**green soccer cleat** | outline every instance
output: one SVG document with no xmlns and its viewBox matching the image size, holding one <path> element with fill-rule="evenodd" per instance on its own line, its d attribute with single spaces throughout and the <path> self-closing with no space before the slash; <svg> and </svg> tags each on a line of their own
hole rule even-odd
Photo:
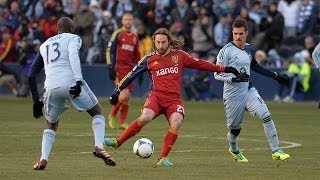
<svg viewBox="0 0 320 180">
<path fill-rule="evenodd" d="M 285 153 L 283 150 L 279 149 L 278 150 L 272 153 L 272 156 L 273 160 L 280 160 L 285 161 L 289 159 L 290 157 L 290 155 Z"/>
<path fill-rule="evenodd" d="M 124 122 L 125 123 L 120 124 L 119 129 L 127 129 L 129 125 L 128 124 Z"/>
<path fill-rule="evenodd" d="M 117 138 L 104 138 L 104 144 L 107 146 L 115 148 L 118 148 L 118 143 L 116 139 Z"/>
<path fill-rule="evenodd" d="M 169 158 L 164 157 L 160 159 L 159 159 L 157 163 L 158 166 L 162 166 L 166 167 L 173 166 L 173 162 L 172 164 L 168 159 Z"/>
<path fill-rule="evenodd" d="M 108 122 L 110 128 L 112 129 L 116 129 L 117 128 L 117 124 L 116 121 L 115 116 L 111 116 L 109 113 L 108 118 L 109 121 Z"/>
<path fill-rule="evenodd" d="M 245 163 L 249 161 L 245 158 L 245 157 L 240 151 L 237 153 L 232 152 L 230 148 L 229 147 L 229 151 L 230 153 L 237 162 Z"/>
</svg>

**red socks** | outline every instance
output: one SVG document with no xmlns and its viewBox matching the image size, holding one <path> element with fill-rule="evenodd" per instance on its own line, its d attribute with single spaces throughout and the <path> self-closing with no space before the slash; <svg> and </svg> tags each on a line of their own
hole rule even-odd
<svg viewBox="0 0 320 180">
<path fill-rule="evenodd" d="M 129 105 L 119 101 L 116 105 L 112 107 L 110 114 L 111 116 L 115 117 L 117 113 L 119 110 L 120 108 L 120 113 L 119 124 L 123 124 L 125 121 L 128 113 L 129 107 Z"/>
<path fill-rule="evenodd" d="M 165 137 L 164 138 L 162 149 L 161 153 L 160 158 L 165 157 L 167 157 L 175 143 L 177 139 L 178 135 L 178 133 L 174 132 L 173 131 L 169 129 Z"/>
<path fill-rule="evenodd" d="M 122 105 L 120 109 L 120 114 L 119 123 L 122 124 L 125 122 L 126 118 L 128 113 L 129 105 L 122 103 Z"/>
<path fill-rule="evenodd" d="M 133 121 L 129 126 L 121 135 L 117 140 L 118 144 L 118 146 L 120 146 L 127 140 L 133 136 L 134 136 L 139 133 L 143 126 L 142 126 L 138 123 L 137 119 Z"/>
<path fill-rule="evenodd" d="M 114 106 L 112 108 L 110 114 L 111 116 L 115 117 L 122 104 L 123 103 L 119 102 Z"/>
</svg>

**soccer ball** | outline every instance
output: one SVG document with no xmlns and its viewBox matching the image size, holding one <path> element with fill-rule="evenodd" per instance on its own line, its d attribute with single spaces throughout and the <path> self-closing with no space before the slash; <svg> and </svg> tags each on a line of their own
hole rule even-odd
<svg viewBox="0 0 320 180">
<path fill-rule="evenodd" d="M 148 158 L 152 155 L 154 151 L 154 147 L 153 142 L 146 138 L 142 138 L 140 139 L 139 139 L 135 142 L 133 146 L 133 150 L 134 154 L 140 157 L 141 158 Z"/>
</svg>

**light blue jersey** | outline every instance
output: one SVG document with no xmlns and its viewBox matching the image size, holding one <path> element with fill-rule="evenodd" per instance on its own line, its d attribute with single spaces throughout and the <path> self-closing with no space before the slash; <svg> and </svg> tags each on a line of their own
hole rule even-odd
<svg viewBox="0 0 320 180">
<path fill-rule="evenodd" d="M 227 124 L 228 128 L 233 129 L 240 129 L 244 120 L 244 112 L 247 110 L 250 114 L 255 115 L 258 108 L 262 106 L 267 106 L 257 91 L 254 87 L 250 87 L 249 82 L 232 82 L 232 78 L 236 76 L 232 74 L 222 73 L 215 73 L 215 78 L 218 80 L 224 81 L 223 97 L 224 103 L 224 107 L 226 112 Z M 231 42 L 230 42 L 221 49 L 218 55 L 216 63 L 225 66 L 230 66 L 235 68 L 241 73 L 245 73 L 250 75 L 251 63 L 256 62 L 253 58 L 254 51 L 251 45 L 246 44 L 244 49 L 240 49 Z M 264 109 L 268 112 L 267 108 Z"/>
<path fill-rule="evenodd" d="M 241 49 L 236 46 L 231 42 L 230 42 L 221 49 L 217 57 L 217 64 L 220 64 L 226 67 L 226 66 L 230 66 L 235 68 L 241 73 L 245 73 L 249 75 L 250 75 L 250 66 L 252 59 L 253 53 L 254 51 L 251 45 L 247 44 L 246 44 L 244 49 Z M 230 73 L 215 73 L 215 79 L 223 81 L 225 81 L 224 86 L 224 90 L 223 97 L 224 99 L 233 98 L 241 96 L 244 96 L 247 91 L 249 86 L 249 82 L 242 82 L 240 83 L 232 82 L 231 79 L 236 76 Z"/>
</svg>

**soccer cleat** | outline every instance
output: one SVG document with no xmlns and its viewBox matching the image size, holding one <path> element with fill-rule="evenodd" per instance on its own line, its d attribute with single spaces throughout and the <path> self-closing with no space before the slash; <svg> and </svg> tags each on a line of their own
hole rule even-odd
<svg viewBox="0 0 320 180">
<path fill-rule="evenodd" d="M 104 144 L 107 146 L 115 148 L 118 148 L 118 143 L 116 138 L 104 138 Z"/>
<path fill-rule="evenodd" d="M 289 159 L 290 157 L 290 155 L 285 153 L 283 150 L 280 149 L 272 153 L 272 156 L 273 160 L 280 160 L 284 161 Z"/>
<path fill-rule="evenodd" d="M 117 125 L 115 117 L 110 115 L 109 113 L 108 118 L 109 121 L 108 122 L 110 128 L 112 129 L 116 129 L 117 127 Z"/>
<path fill-rule="evenodd" d="M 169 166 L 173 166 L 173 162 L 172 164 L 168 159 L 169 158 L 163 157 L 159 159 L 158 160 L 157 165 L 160 166 L 168 167 Z"/>
<path fill-rule="evenodd" d="M 237 153 L 232 152 L 230 148 L 229 147 L 229 151 L 230 153 L 237 162 L 240 162 L 245 163 L 249 161 L 245 158 L 245 157 L 240 151 Z"/>
<path fill-rule="evenodd" d="M 34 164 L 33 169 L 34 170 L 44 170 L 45 169 L 47 164 L 47 160 L 43 159 L 39 161 Z"/>
<path fill-rule="evenodd" d="M 125 123 L 120 124 L 119 129 L 127 129 L 129 125 L 128 124 L 124 122 Z"/>
<path fill-rule="evenodd" d="M 116 162 L 114 160 L 106 151 L 106 150 L 98 148 L 99 147 L 95 147 L 95 150 L 93 151 L 93 155 L 97 157 L 102 159 L 106 164 L 107 165 L 112 166 L 116 166 Z"/>
</svg>

